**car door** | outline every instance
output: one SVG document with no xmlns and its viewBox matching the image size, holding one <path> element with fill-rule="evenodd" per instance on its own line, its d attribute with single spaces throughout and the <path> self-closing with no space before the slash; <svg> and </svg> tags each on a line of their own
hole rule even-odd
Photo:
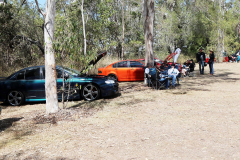
<svg viewBox="0 0 240 160">
<path fill-rule="evenodd" d="M 11 91 L 19 91 L 23 93 L 25 95 L 26 90 L 25 85 L 25 81 L 24 77 L 25 73 L 25 70 L 23 70 L 19 72 L 14 75 L 8 80 L 4 82 L 3 87 L 4 88 L 2 92 L 4 92 L 4 95 Z"/>
<path fill-rule="evenodd" d="M 63 77 L 63 73 L 64 75 L 63 70 L 62 68 L 56 68 L 57 82 L 57 93 L 59 101 L 61 98 L 62 100 L 63 87 L 62 89 L 63 85 L 63 80 L 64 82 Z M 68 80 L 67 79 L 64 83 L 65 89 L 66 89 L 67 84 Z M 45 68 L 43 68 L 43 73 L 45 79 Z M 66 93 L 64 93 L 64 96 L 66 96 Z"/>
<path fill-rule="evenodd" d="M 68 85 L 69 80 L 66 80 L 66 82 L 63 78 L 64 73 L 65 74 L 64 70 L 59 68 L 56 68 L 57 80 L 57 87 L 58 99 L 62 99 L 62 96 L 66 97 L 65 96 L 67 95 L 66 92 Z M 64 86 L 64 91 L 63 88 L 63 84 Z"/>
<path fill-rule="evenodd" d="M 45 99 L 45 80 L 42 75 L 42 71 L 41 67 L 34 67 L 26 69 L 25 74 L 25 83 L 24 81 L 25 95 L 26 101 L 43 100 Z"/>
<path fill-rule="evenodd" d="M 131 81 L 142 80 L 144 80 L 144 64 L 142 64 L 142 63 L 138 61 L 132 61 L 134 60 L 130 61 L 130 69 Z"/>
<path fill-rule="evenodd" d="M 130 73 L 129 75 L 130 70 L 129 65 L 129 61 L 123 61 L 119 62 L 113 65 L 113 71 L 114 69 L 117 74 L 118 80 L 122 81 L 126 81 L 130 80 Z"/>
</svg>

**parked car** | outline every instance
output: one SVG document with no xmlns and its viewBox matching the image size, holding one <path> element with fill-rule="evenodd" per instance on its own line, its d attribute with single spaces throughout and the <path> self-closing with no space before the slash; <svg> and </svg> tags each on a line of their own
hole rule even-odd
<svg viewBox="0 0 240 160">
<path fill-rule="evenodd" d="M 94 75 L 80 75 L 81 73 L 73 69 L 68 68 L 59 66 L 56 66 L 57 77 L 58 99 L 61 100 L 62 98 L 63 88 L 62 90 L 63 83 L 68 84 L 64 87 L 66 92 L 64 92 L 65 99 L 69 93 L 69 99 L 79 99 L 83 98 L 85 100 L 90 101 L 98 99 L 100 97 L 104 97 L 111 96 L 119 92 L 118 84 L 116 80 L 111 80 L 106 77 L 102 76 Z M 0 101 L 7 102 L 11 105 L 15 106 L 23 104 L 25 102 L 29 102 L 44 101 L 46 100 L 45 95 L 45 66 L 44 65 L 40 66 L 36 66 L 25 68 L 21 70 L 14 73 L 5 79 L 0 80 Z M 95 62 L 99 60 L 99 58 L 104 56 L 107 52 L 104 52 L 98 55 Z M 70 88 L 68 87 L 70 82 Z"/>
<path fill-rule="evenodd" d="M 110 78 L 120 81 L 140 81 L 144 80 L 144 63 L 138 60 L 123 60 L 111 64 L 106 67 L 98 69 L 98 75 L 102 75 L 107 76 Z"/>
</svg>

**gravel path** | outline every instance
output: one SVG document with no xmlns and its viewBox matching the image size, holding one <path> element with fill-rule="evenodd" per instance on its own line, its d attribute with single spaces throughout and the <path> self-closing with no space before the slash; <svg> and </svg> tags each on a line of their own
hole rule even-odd
<svg viewBox="0 0 240 160">
<path fill-rule="evenodd" d="M 69 102 L 73 105 L 67 111 L 63 110 L 60 118 L 55 119 L 51 122 L 41 123 L 34 122 L 44 114 L 44 104 L 40 104 L 26 105 L 20 108 L 4 106 L 2 113 L 1 121 L 8 118 L 16 118 L 23 117 L 22 119 L 12 124 L 12 126 L 4 130 L 0 134 L 0 159 L 56 159 L 111 160 L 122 159 L 127 160 L 190 159 L 240 159 L 240 107 L 239 103 L 240 91 L 240 72 L 239 74 L 240 63 L 223 63 L 219 64 L 214 64 L 215 74 L 214 76 L 198 74 L 198 67 L 196 67 L 196 77 L 190 77 L 182 79 L 179 86 L 175 89 L 169 90 L 153 90 L 141 85 L 144 82 L 120 83 L 122 90 L 121 95 L 110 99 L 101 99 L 92 103 L 80 102 Z M 209 72 L 208 67 L 204 72 Z"/>
</svg>

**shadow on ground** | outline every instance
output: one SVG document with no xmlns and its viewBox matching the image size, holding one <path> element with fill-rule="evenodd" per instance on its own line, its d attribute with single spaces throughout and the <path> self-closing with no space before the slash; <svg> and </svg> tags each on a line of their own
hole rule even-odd
<svg viewBox="0 0 240 160">
<path fill-rule="evenodd" d="M 184 83 L 184 87 L 180 89 L 182 89 L 186 91 L 211 91 L 208 89 L 206 89 L 205 85 L 210 85 L 215 83 L 222 82 L 222 81 L 231 83 L 234 82 L 239 81 L 239 78 L 232 78 L 229 76 L 236 75 L 232 72 L 230 72 L 226 70 L 220 70 L 218 71 L 222 73 L 220 74 L 216 74 L 212 76 L 213 75 L 206 74 L 204 75 L 196 74 L 196 77 L 188 77 L 184 78 L 185 81 L 181 83 Z"/>
<path fill-rule="evenodd" d="M 22 119 L 24 117 L 19 117 L 21 118 L 8 118 L 0 120 L 0 132 L 3 131 L 8 128 L 12 126 L 14 122 L 16 122 Z"/>
<path fill-rule="evenodd" d="M 21 159 L 27 160 L 31 160 L 35 159 L 33 160 L 49 159 L 50 158 L 43 155 L 38 151 L 37 151 L 33 154 L 28 155 L 28 153 L 27 152 L 29 151 L 26 151 L 20 150 L 22 151 L 18 151 L 17 153 L 8 153 L 10 154 L 0 156 L 0 159 L 3 160 Z M 71 159 L 64 157 L 57 157 L 53 159 L 57 160 L 71 160 Z"/>
</svg>

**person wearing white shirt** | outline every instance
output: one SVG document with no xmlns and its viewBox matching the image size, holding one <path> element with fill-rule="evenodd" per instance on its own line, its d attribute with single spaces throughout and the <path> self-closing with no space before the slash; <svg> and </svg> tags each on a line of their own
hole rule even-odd
<svg viewBox="0 0 240 160">
<path fill-rule="evenodd" d="M 175 88 L 175 83 L 177 75 L 181 72 L 177 71 L 179 70 L 175 68 L 175 64 L 173 62 L 170 69 L 168 69 L 168 77 L 171 78 L 172 78 L 172 87 Z M 169 79 L 167 83 L 168 83 L 167 87 L 168 86 L 169 87 Z"/>
</svg>

